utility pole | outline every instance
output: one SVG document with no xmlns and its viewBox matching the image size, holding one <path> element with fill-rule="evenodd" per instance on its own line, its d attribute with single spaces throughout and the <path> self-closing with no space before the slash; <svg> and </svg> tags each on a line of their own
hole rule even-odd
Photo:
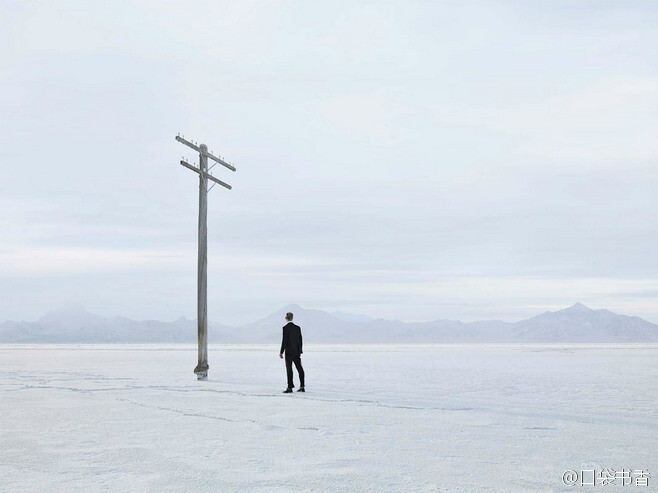
<svg viewBox="0 0 658 493">
<path fill-rule="evenodd" d="M 198 257 L 197 290 L 198 363 L 194 370 L 199 380 L 206 380 L 209 367 L 208 363 L 207 342 L 208 337 L 207 324 L 207 205 L 208 181 L 214 182 L 211 188 L 218 184 L 230 190 L 232 187 L 211 175 L 209 171 L 218 163 L 234 172 L 236 168 L 222 159 L 211 154 L 205 144 L 196 145 L 179 134 L 175 137 L 177 141 L 193 149 L 199 153 L 199 167 L 190 164 L 183 158 L 179 163 L 199 175 L 199 205 L 198 228 Z M 215 162 L 209 169 L 208 164 L 209 158 Z"/>
</svg>

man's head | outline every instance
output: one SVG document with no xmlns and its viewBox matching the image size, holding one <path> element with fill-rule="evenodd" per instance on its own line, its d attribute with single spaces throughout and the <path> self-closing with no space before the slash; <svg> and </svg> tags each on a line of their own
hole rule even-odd
<svg viewBox="0 0 658 493">
<path fill-rule="evenodd" d="M 286 312 L 285 319 L 289 322 L 293 320 L 293 314 L 292 312 L 288 312 L 287 314 Z"/>
</svg>

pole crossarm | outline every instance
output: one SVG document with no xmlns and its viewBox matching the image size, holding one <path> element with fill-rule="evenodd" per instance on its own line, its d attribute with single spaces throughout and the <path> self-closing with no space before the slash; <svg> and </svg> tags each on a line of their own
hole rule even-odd
<svg viewBox="0 0 658 493">
<path fill-rule="evenodd" d="M 232 165 L 226 162 L 210 153 L 205 150 L 203 150 L 199 147 L 180 136 L 176 136 L 175 139 L 180 142 L 189 147 L 209 158 L 217 163 L 222 165 L 232 171 L 236 171 L 236 168 Z"/>
<path fill-rule="evenodd" d="M 230 190 L 232 189 L 231 185 L 225 183 L 211 175 L 205 172 L 203 174 L 205 178 L 210 180 Z M 185 161 L 181 160 L 180 164 L 189 169 L 201 175 L 201 170 L 198 168 L 190 164 Z"/>
</svg>

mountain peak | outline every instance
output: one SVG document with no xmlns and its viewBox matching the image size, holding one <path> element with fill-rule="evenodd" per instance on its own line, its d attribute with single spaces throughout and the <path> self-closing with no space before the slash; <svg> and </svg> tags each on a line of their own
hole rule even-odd
<svg viewBox="0 0 658 493">
<path fill-rule="evenodd" d="M 579 302 L 576 302 L 575 304 L 565 309 L 566 310 L 573 312 L 587 312 L 594 311 Z"/>
</svg>

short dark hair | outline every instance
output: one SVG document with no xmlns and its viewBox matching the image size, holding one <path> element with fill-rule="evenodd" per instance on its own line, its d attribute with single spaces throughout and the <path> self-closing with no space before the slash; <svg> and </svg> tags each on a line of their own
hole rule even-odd
<svg viewBox="0 0 658 493">
<path fill-rule="evenodd" d="M 285 318 L 287 319 L 285 320 L 292 321 L 293 319 L 293 313 L 291 312 L 287 312 Z"/>
</svg>

